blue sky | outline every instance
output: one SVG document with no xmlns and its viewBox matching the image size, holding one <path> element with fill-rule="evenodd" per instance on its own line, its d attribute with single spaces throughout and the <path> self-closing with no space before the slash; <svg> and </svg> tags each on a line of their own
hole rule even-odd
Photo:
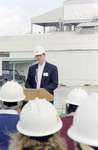
<svg viewBox="0 0 98 150">
<path fill-rule="evenodd" d="M 30 19 L 34 17 L 44 13 L 60 7 L 63 6 L 63 1 L 65 0 L 0 0 L 0 36 L 9 36 L 13 35 L 26 34 L 30 32 L 30 28 L 31 26 L 30 21 L 31 21 Z M 41 27 L 36 27 L 35 25 L 35 32 L 43 31 Z"/>
</svg>

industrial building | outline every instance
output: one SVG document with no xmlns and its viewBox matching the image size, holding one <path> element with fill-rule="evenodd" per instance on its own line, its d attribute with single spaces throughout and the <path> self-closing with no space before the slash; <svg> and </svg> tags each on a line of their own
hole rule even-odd
<svg viewBox="0 0 98 150">
<path fill-rule="evenodd" d="M 2 68 L 4 69 L 9 68 L 18 70 L 19 73 L 27 76 L 28 69 L 30 65 L 36 63 L 35 59 L 33 55 L 34 46 L 39 45 L 43 46 L 46 50 L 46 60 L 51 63 L 57 65 L 59 73 L 59 83 L 61 83 L 68 86 L 98 85 L 98 41 L 98 4 L 98 0 L 74 0 L 72 1 L 64 1 L 61 7 L 54 10 L 33 18 L 31 18 L 31 34 L 27 35 L 12 36 L 6 37 L 0 37 L 0 56 L 2 59 Z M 33 23 L 38 25 L 43 26 L 43 34 L 33 34 Z M 49 27 L 49 32 L 45 34 L 45 27 Z"/>
</svg>

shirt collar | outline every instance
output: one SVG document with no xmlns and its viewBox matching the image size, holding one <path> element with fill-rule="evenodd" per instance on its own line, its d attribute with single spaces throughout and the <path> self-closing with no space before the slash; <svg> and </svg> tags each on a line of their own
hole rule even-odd
<svg viewBox="0 0 98 150">
<path fill-rule="evenodd" d="M 66 116 L 74 116 L 75 112 L 71 112 L 71 113 Z"/>
<path fill-rule="evenodd" d="M 18 114 L 17 111 L 13 110 L 9 110 L 1 109 L 0 112 L 0 114 Z"/>
<path fill-rule="evenodd" d="M 43 67 L 44 68 L 46 61 L 42 64 L 43 65 L 38 64 L 38 67 Z"/>
</svg>

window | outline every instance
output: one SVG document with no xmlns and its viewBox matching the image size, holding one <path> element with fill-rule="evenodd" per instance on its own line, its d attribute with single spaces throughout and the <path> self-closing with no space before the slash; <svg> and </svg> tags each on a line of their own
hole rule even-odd
<svg viewBox="0 0 98 150">
<path fill-rule="evenodd" d="M 2 70 L 2 74 L 10 74 L 9 70 Z"/>
</svg>

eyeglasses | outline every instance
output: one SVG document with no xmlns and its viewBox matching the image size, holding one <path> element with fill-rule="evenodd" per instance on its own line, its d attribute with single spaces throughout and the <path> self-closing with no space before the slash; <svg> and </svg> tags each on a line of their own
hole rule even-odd
<svg viewBox="0 0 98 150">
<path fill-rule="evenodd" d="M 40 54 L 42 55 L 36 55 L 36 58 L 41 57 L 45 54 Z"/>
</svg>

